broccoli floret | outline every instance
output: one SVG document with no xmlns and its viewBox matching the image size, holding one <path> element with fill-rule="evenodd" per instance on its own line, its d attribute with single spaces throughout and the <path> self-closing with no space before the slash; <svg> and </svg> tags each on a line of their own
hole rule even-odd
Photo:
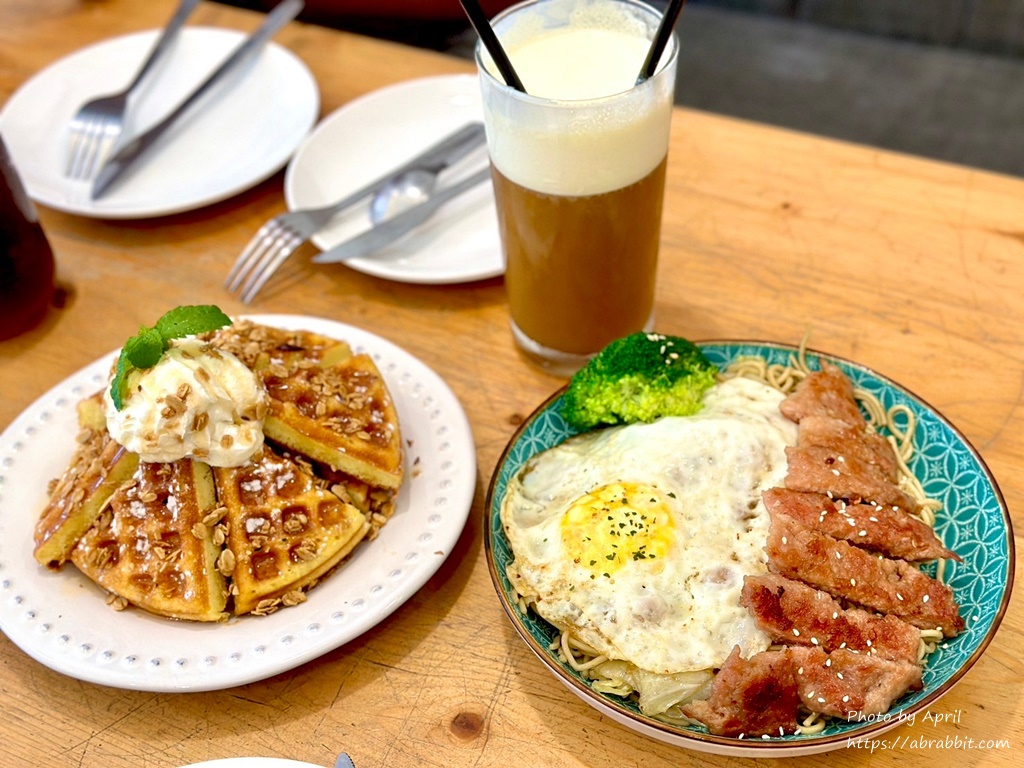
<svg viewBox="0 0 1024 768">
<path fill-rule="evenodd" d="M 700 410 L 704 393 L 715 383 L 717 369 L 694 344 L 683 338 L 652 333 L 638 332 L 612 342 L 574 375 L 562 399 L 561 413 L 572 428 L 581 431 L 599 426 L 652 421 L 663 416 L 687 416 Z"/>
</svg>

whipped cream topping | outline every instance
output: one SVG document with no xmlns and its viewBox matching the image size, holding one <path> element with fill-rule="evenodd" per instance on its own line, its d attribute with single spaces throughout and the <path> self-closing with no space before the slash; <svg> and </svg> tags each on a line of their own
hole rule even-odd
<svg viewBox="0 0 1024 768">
<path fill-rule="evenodd" d="M 175 339 L 156 365 L 148 369 L 131 371 L 128 380 L 127 396 L 120 411 L 115 408 L 108 389 L 105 398 L 107 428 L 112 438 L 147 462 L 171 462 L 184 458 L 198 459 L 212 466 L 231 467 L 244 465 L 263 445 L 263 422 L 267 409 L 267 395 L 254 373 L 233 354 L 216 349 L 196 338 Z"/>
</svg>

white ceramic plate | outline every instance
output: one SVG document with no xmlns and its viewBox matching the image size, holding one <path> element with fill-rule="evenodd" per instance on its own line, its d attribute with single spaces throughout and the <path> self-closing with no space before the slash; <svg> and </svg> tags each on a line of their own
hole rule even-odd
<svg viewBox="0 0 1024 768">
<path fill-rule="evenodd" d="M 300 147 L 288 167 L 285 179 L 285 193 L 289 210 L 327 205 L 349 194 L 411 158 L 469 121 L 482 121 L 482 105 L 476 76 L 456 75 L 411 80 L 375 91 L 351 102 L 326 117 Z M 504 272 L 492 186 L 484 183 L 447 204 L 427 222 L 405 238 L 369 256 L 344 262 L 347 266 L 367 274 L 396 281 L 429 284 L 459 283 L 499 276 Z M 311 240 L 324 251 L 371 227 L 367 203 L 338 216 L 333 224 L 317 233 Z M 485 166 L 488 161 L 484 146 L 443 173 L 439 184 L 449 184 Z"/>
<path fill-rule="evenodd" d="M 71 54 L 39 72 L 19 88 L 0 112 L 0 130 L 28 191 L 37 202 L 70 213 L 106 219 L 128 219 L 158 216 L 194 209 L 225 199 L 254 185 L 281 169 L 313 126 L 319 112 L 319 94 L 315 80 L 306 66 L 292 52 L 272 43 L 195 105 L 107 194 L 95 201 L 90 198 L 91 183 L 64 177 L 70 120 L 81 104 L 91 98 L 119 90 L 129 83 L 154 42 L 158 31 L 148 31 L 110 39 Z M 168 55 L 147 78 L 140 93 L 131 100 L 125 138 L 132 137 L 155 123 L 185 98 L 244 38 L 242 31 L 187 26 Z"/>
<path fill-rule="evenodd" d="M 323 319 L 289 315 L 251 316 L 254 321 L 285 328 L 304 329 L 349 342 L 356 351 L 370 354 L 382 372 L 397 407 L 406 453 L 406 472 L 394 515 L 375 540 L 359 546 L 347 563 L 309 593 L 308 601 L 265 617 L 240 617 L 223 624 L 179 622 L 152 616 L 133 608 L 119 613 L 106 605 L 105 594 L 70 565 L 57 572 L 49 572 L 34 561 L 32 539 L 35 522 L 46 501 L 47 482 L 61 473 L 69 462 L 77 432 L 75 403 L 104 386 L 115 352 L 102 358 L 57 385 L 16 418 L 0 436 L 0 630 L 30 656 L 54 670 L 82 680 L 115 687 L 152 691 L 192 691 L 221 689 L 262 679 L 305 663 L 361 635 L 396 610 L 436 572 L 459 539 L 471 505 L 476 479 L 475 446 L 464 410 L 445 382 L 423 363 L 394 344 L 365 331 Z"/>
</svg>

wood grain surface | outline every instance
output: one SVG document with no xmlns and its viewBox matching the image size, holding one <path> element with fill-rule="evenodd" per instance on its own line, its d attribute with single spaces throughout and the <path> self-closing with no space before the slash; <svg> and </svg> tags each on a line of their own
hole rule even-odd
<svg viewBox="0 0 1024 768">
<path fill-rule="evenodd" d="M 473 509 L 457 548 L 425 587 L 376 628 L 340 649 L 272 679 L 214 693 L 160 694 L 114 689 L 76 681 L 49 670 L 0 637 L 0 764 L 7 766 L 178 766 L 215 758 L 256 755 L 286 757 L 328 767 L 345 750 L 360 768 L 438 766 L 731 766 L 751 762 L 684 751 L 640 737 L 584 705 L 551 676 L 514 633 L 493 591 L 482 552 L 483 497 L 501 451 L 523 417 L 563 382 L 521 361 L 512 346 L 501 279 L 451 286 L 421 286 L 382 281 L 342 267 L 310 265 L 311 246 L 303 247 L 251 307 L 244 307 L 221 288 L 231 263 L 263 221 L 285 209 L 281 173 L 233 199 L 193 212 L 145 221 L 107 222 L 42 209 L 42 221 L 56 252 L 63 302 L 38 329 L 0 345 L 0 430 L 47 390 L 177 304 L 215 303 L 233 315 L 244 311 L 312 314 L 365 328 L 402 346 L 444 377 L 461 400 L 473 428 L 479 468 Z M 695 339 L 759 339 L 798 343 L 806 334 L 816 348 L 861 362 L 909 388 L 948 417 L 979 450 L 1000 483 L 1019 530 L 1024 499 L 1024 181 L 687 110 L 677 110 L 673 119 L 657 302 L 657 329 Z M 874 753 L 854 748 L 788 762 L 800 765 L 1007 766 L 1020 759 L 1024 727 L 1021 600 L 1015 599 L 994 642 L 963 681 L 929 710 L 936 718 L 893 730 L 901 749 Z M 171 13 L 171 0 L 0 0 L 0 103 L 36 72 L 70 52 L 114 35 L 161 26 Z M 430 74 L 473 71 L 469 62 L 296 22 L 275 38 L 305 61 L 318 79 L 324 116 L 361 94 L 391 83 Z M 249 30 L 260 22 L 253 13 L 206 3 L 192 23 Z M 1008 740 L 1001 746 L 966 748 L 967 741 Z M 31 543 L 2 541 L 5 550 Z"/>
</svg>

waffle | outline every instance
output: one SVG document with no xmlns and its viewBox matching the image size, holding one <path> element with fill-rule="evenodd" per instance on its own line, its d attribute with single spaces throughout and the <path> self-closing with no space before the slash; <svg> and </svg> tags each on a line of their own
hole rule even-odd
<svg viewBox="0 0 1024 768">
<path fill-rule="evenodd" d="M 372 359 L 367 354 L 353 354 L 347 345 L 310 332 L 273 329 L 243 320 L 211 336 L 214 345 L 234 353 L 260 375 L 270 399 L 270 409 L 264 424 L 265 436 L 312 460 L 378 488 L 397 489 L 403 477 L 403 457 L 397 413 L 383 378 Z"/>
<path fill-rule="evenodd" d="M 292 331 L 257 324 L 247 320 L 240 320 L 224 328 L 205 336 L 215 347 L 233 353 L 254 371 L 262 371 L 272 366 L 283 366 L 289 369 L 314 365 L 329 366 L 347 359 L 353 354 L 348 343 L 307 331 Z"/>
<path fill-rule="evenodd" d="M 320 466 L 320 473 L 328 483 L 331 491 L 345 502 L 354 506 L 366 517 L 370 525 L 366 538 L 370 540 L 375 539 L 379 531 L 394 513 L 397 494 L 395 489 L 372 487 L 360 479 Z"/>
<path fill-rule="evenodd" d="M 67 560 L 77 541 L 93 525 L 107 501 L 117 488 L 135 472 L 139 459 L 111 439 L 105 430 L 98 398 L 94 397 L 81 402 L 78 411 L 82 429 L 78 438 L 78 444 L 69 466 L 60 478 L 52 483 L 48 502 L 37 522 L 34 533 L 34 556 L 39 563 L 50 568 L 59 569 Z"/>
<path fill-rule="evenodd" d="M 269 395 L 270 409 L 263 425 L 267 443 L 244 467 L 213 469 L 203 462 L 186 459 L 167 464 L 145 463 L 113 441 L 107 434 L 102 392 L 79 403 L 80 444 L 70 468 L 53 484 L 50 500 L 37 525 L 35 554 L 40 563 L 56 569 L 70 559 L 83 573 L 109 592 L 116 607 L 135 606 L 160 616 L 211 622 L 236 614 L 264 614 L 305 600 L 305 592 L 333 569 L 364 539 L 372 539 L 392 515 L 404 468 L 397 414 L 379 370 L 368 355 L 354 353 L 348 344 L 306 331 L 285 331 L 243 321 L 204 337 L 214 348 L 234 353 L 258 375 Z"/>
<path fill-rule="evenodd" d="M 222 572 L 231 577 L 234 614 L 268 613 L 280 606 L 303 602 L 305 590 L 338 564 L 364 537 L 371 526 L 358 509 L 326 489 L 325 482 L 315 477 L 308 468 L 289 457 L 264 446 L 262 452 L 247 465 L 237 468 L 216 468 L 214 472 L 227 526 L 227 547 L 219 563 Z"/>
<path fill-rule="evenodd" d="M 202 462 L 184 459 L 168 464 L 140 463 L 130 480 L 117 489 L 93 526 L 80 539 L 71 554 L 72 561 L 87 576 L 117 597 L 152 613 L 173 618 L 211 622 L 225 618 L 227 591 L 225 580 L 215 565 L 221 546 L 216 542 L 212 526 L 219 516 L 211 469 Z"/>
</svg>

